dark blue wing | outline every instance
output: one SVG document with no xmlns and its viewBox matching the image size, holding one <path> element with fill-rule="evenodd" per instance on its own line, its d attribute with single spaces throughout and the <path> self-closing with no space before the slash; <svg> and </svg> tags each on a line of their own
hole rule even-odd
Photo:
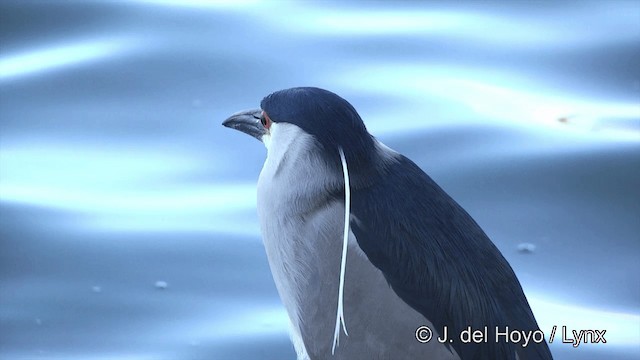
<svg viewBox="0 0 640 360">
<path fill-rule="evenodd" d="M 458 334 L 469 326 L 477 330 L 488 326 L 488 342 L 481 344 L 466 344 L 456 341 L 451 344 L 462 359 L 515 359 L 516 350 L 520 359 L 552 359 L 546 342 L 524 346 L 503 341 L 497 342 L 493 336 L 495 328 L 528 331 L 538 330 L 538 326 L 518 280 L 508 262 L 473 219 L 428 176 L 410 160 L 402 156 L 396 162 L 388 166 L 383 175 L 360 189 L 351 189 L 352 213 L 357 219 L 350 224 L 360 246 L 374 265 L 381 270 L 391 287 L 406 303 L 429 319 L 440 331 L 447 325 L 450 334 Z"/>
</svg>

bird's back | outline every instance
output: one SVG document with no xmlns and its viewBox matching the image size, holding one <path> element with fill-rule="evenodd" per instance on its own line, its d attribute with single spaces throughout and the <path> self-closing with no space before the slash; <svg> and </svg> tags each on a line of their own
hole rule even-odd
<svg viewBox="0 0 640 360">
<path fill-rule="evenodd" d="M 535 331 L 538 327 L 519 282 L 512 269 L 499 251 L 473 219 L 428 176 L 416 165 L 404 156 L 396 155 L 396 161 L 389 163 L 375 183 L 352 192 L 352 213 L 360 222 L 352 222 L 352 228 L 360 246 L 374 265 L 380 269 L 395 292 L 408 304 L 432 322 L 440 332 L 446 326 L 451 336 L 457 336 L 470 325 L 474 329 L 488 328 L 486 342 L 478 344 L 455 341 L 451 344 L 462 359 L 515 359 L 516 351 L 519 359 L 552 359 L 546 342 L 529 344 L 525 347 L 504 341 L 495 341 L 495 327 L 502 331 L 507 327 L 512 330 Z"/>
</svg>

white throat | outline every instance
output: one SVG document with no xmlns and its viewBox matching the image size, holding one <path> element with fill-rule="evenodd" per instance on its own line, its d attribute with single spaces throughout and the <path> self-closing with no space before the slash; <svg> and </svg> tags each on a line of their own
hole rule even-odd
<svg viewBox="0 0 640 360">
<path fill-rule="evenodd" d="M 297 153 L 305 151 L 312 141 L 312 137 L 298 127 L 294 125 L 286 123 L 272 123 L 271 128 L 262 136 L 262 141 L 267 150 L 267 156 L 260 177 L 267 175 L 272 175 L 288 153 Z"/>
</svg>

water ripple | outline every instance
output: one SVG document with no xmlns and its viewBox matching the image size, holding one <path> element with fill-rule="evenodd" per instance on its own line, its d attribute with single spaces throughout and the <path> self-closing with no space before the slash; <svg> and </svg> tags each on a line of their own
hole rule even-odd
<svg viewBox="0 0 640 360">
<path fill-rule="evenodd" d="M 135 48 L 137 42 L 130 38 L 109 38 L 107 39 L 72 41 L 68 41 L 62 44 L 57 44 L 38 49 L 32 49 L 17 53 L 4 54 L 0 59 L 0 81 L 7 81 L 26 76 L 39 74 L 94 61 L 111 59 Z"/>
</svg>

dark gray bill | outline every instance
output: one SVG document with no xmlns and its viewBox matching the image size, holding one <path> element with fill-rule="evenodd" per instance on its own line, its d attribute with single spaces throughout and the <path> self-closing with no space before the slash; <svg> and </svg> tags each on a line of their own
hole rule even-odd
<svg viewBox="0 0 640 360">
<path fill-rule="evenodd" d="M 245 133 L 261 141 L 262 141 L 262 137 L 265 133 L 265 130 L 261 122 L 262 109 L 254 109 L 239 112 L 232 115 L 223 122 L 222 125 Z"/>
</svg>

